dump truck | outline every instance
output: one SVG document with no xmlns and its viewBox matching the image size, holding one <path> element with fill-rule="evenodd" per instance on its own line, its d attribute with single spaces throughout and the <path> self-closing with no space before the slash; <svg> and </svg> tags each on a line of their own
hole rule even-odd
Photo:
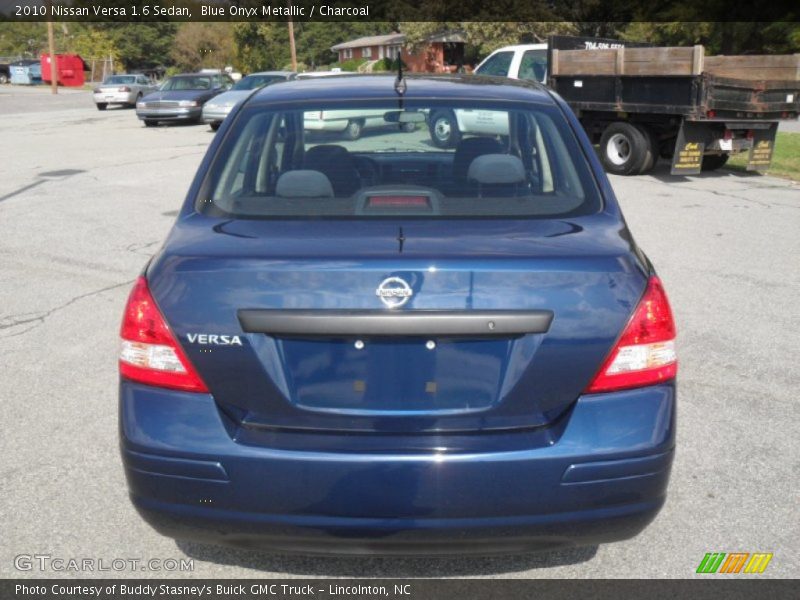
<svg viewBox="0 0 800 600">
<path fill-rule="evenodd" d="M 707 56 L 703 46 L 683 47 L 661 47 L 615 40 L 553 35 L 546 44 L 500 48 L 487 57 L 476 69 L 477 74 L 502 75 L 517 79 L 533 79 L 549 85 L 571 106 L 592 141 L 599 146 L 599 155 L 607 171 L 625 176 L 650 172 L 659 157 L 671 159 L 671 173 L 686 175 L 721 168 L 734 153 L 749 152 L 747 170 L 766 171 L 771 162 L 778 125 L 781 120 L 796 120 L 800 111 L 800 54 L 778 55 Z M 470 131 L 457 131 L 457 136 Z"/>
</svg>

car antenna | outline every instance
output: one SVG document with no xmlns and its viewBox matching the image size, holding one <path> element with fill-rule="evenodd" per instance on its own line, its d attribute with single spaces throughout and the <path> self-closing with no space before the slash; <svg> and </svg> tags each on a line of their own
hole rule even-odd
<svg viewBox="0 0 800 600">
<path fill-rule="evenodd" d="M 404 77 L 403 70 L 403 64 L 402 59 L 399 52 L 397 56 L 398 64 L 398 69 L 397 78 L 394 84 L 394 88 L 399 97 L 399 109 L 403 110 L 403 96 L 407 89 L 406 79 L 405 81 Z"/>
</svg>

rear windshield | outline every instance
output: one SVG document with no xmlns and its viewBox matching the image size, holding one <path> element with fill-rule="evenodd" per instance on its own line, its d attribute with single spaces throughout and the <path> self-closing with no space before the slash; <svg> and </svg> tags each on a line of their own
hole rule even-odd
<svg viewBox="0 0 800 600">
<path fill-rule="evenodd" d="M 284 81 L 287 79 L 283 76 L 277 75 L 252 75 L 243 78 L 232 87 L 233 90 L 242 91 L 246 91 L 253 90 L 278 81 Z"/>
<path fill-rule="evenodd" d="M 112 76 L 107 78 L 104 82 L 106 84 L 124 84 L 135 83 L 135 76 Z"/>
<path fill-rule="evenodd" d="M 196 90 L 211 89 L 211 78 L 198 76 L 196 77 L 189 76 L 187 77 L 174 77 L 168 80 L 159 88 L 164 91 Z"/>
<path fill-rule="evenodd" d="M 584 156 L 563 115 L 554 106 L 527 104 L 440 105 L 406 101 L 401 109 L 396 99 L 382 103 L 259 107 L 245 107 L 233 123 L 215 157 L 197 198 L 197 209 L 207 215 L 234 218 L 382 218 L 407 217 L 434 218 L 507 218 L 576 216 L 596 212 L 600 206 L 598 191 Z"/>
</svg>

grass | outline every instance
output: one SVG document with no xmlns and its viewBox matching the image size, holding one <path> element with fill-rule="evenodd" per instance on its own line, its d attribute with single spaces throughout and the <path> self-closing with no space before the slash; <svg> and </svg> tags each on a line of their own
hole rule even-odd
<svg viewBox="0 0 800 600">
<path fill-rule="evenodd" d="M 767 174 L 787 178 L 800 182 L 800 133 L 790 133 L 778 132 L 771 164 Z M 748 153 L 745 152 L 731 158 L 725 167 L 738 171 L 746 171 Z"/>
</svg>

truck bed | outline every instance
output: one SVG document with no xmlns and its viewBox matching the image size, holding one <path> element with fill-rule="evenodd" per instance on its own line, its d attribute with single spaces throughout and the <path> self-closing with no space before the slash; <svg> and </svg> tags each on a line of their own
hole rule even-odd
<svg viewBox="0 0 800 600">
<path fill-rule="evenodd" d="M 691 48 L 670 47 L 656 48 L 621 48 L 598 50 L 552 50 L 550 85 L 579 113 L 583 111 L 604 111 L 679 115 L 691 120 L 727 118 L 731 119 L 768 120 L 796 118 L 800 108 L 800 55 L 705 57 L 702 45 Z"/>
</svg>

